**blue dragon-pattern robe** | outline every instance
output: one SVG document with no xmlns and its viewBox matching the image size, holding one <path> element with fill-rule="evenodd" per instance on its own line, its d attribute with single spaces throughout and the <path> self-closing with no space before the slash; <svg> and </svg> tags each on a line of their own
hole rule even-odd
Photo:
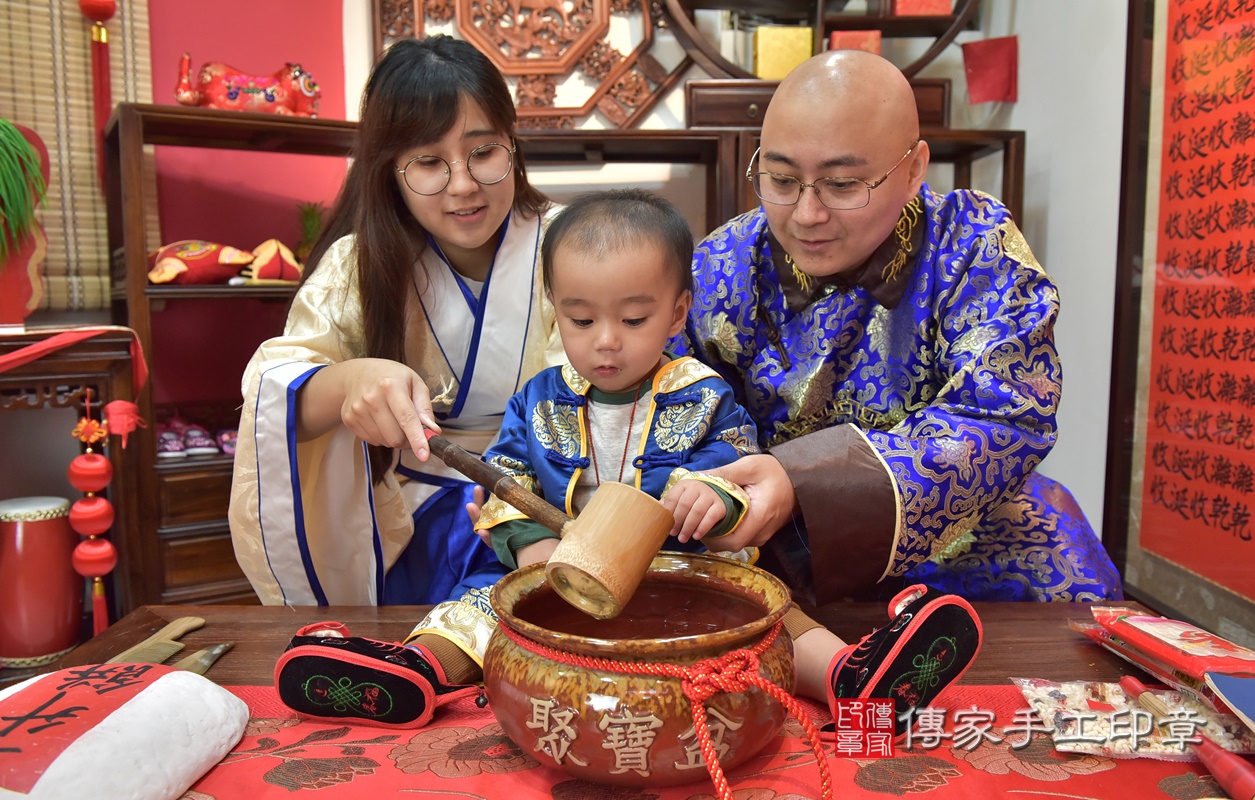
<svg viewBox="0 0 1255 800">
<path fill-rule="evenodd" d="M 1004 205 L 982 192 L 964 190 L 938 196 L 925 186 L 920 193 L 925 207 L 917 252 L 898 278 L 897 301 L 886 305 L 878 264 L 867 264 L 876 273 L 852 283 L 828 282 L 800 310 L 790 306 L 765 216 L 761 207 L 728 222 L 698 244 L 694 262 L 694 301 L 687 326 L 671 347 L 705 361 L 728 380 L 757 425 L 761 444 L 781 461 L 794 484 L 801 513 L 794 530 L 780 531 L 771 541 L 787 578 L 804 599 L 821 602 L 865 592 L 879 580 L 900 576 L 974 599 L 1095 600 L 1121 597 L 1119 574 L 1067 490 L 1034 470 L 1055 443 L 1062 374 L 1052 334 L 1059 304 L 1054 284 L 1036 260 Z"/>
</svg>

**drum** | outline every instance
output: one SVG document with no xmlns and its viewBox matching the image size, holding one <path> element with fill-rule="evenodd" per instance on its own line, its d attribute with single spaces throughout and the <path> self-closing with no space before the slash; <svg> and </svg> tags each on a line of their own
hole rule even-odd
<svg viewBox="0 0 1255 800">
<path fill-rule="evenodd" d="M 77 644 L 82 623 L 84 583 L 72 566 L 72 554 L 80 539 L 69 524 L 70 501 L 57 497 L 28 497 L 0 501 L 0 665 L 17 668 L 34 667 L 52 663 Z"/>
</svg>

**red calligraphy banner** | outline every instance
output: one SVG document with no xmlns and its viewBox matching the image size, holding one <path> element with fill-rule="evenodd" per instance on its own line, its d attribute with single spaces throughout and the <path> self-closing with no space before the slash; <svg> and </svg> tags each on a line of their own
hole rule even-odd
<svg viewBox="0 0 1255 800">
<path fill-rule="evenodd" d="M 1255 546 L 1253 542 L 1255 501 L 1255 71 L 1255 11 L 1249 3 L 1218 3 L 1213 0 L 1167 0 L 1167 25 L 1160 33 L 1165 43 L 1158 217 L 1147 216 L 1155 228 L 1154 288 L 1151 333 L 1144 351 L 1149 359 L 1145 404 L 1145 455 L 1142 478 L 1140 547 L 1245 597 L 1255 599 Z"/>
</svg>

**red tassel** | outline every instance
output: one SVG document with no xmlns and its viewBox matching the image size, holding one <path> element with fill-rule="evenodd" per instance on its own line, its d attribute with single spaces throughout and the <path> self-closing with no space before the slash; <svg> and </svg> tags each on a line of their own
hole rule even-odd
<svg viewBox="0 0 1255 800">
<path fill-rule="evenodd" d="M 111 84 L 107 31 L 102 22 L 93 23 L 92 32 L 91 54 L 93 83 L 93 98 L 98 160 L 98 174 L 102 190 L 104 189 L 105 163 L 103 137 L 112 109 Z"/>
<path fill-rule="evenodd" d="M 104 186 L 105 161 L 103 143 L 103 134 L 112 109 L 111 86 L 108 51 L 108 35 L 104 23 L 117 12 L 117 0 L 79 0 L 79 7 L 85 17 L 93 23 L 91 35 L 92 40 L 91 49 L 94 108 L 94 118 L 96 130 L 99 180 L 103 192 Z"/>
<path fill-rule="evenodd" d="M 105 590 L 102 578 L 97 577 L 93 579 L 92 594 L 93 626 L 93 635 L 99 635 L 109 627 L 108 613 L 105 594 Z"/>
</svg>

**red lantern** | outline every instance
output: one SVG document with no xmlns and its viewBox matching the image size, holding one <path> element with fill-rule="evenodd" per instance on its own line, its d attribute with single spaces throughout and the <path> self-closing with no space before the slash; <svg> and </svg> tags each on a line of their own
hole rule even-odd
<svg viewBox="0 0 1255 800">
<path fill-rule="evenodd" d="M 114 510 L 111 503 L 103 497 L 89 496 L 75 502 L 69 511 L 69 521 L 72 529 L 81 535 L 88 536 L 97 536 L 108 531 L 114 520 Z"/>
<path fill-rule="evenodd" d="M 97 453 L 88 452 L 75 457 L 71 462 L 67 472 L 67 477 L 72 486 L 81 492 L 92 493 L 101 491 L 107 487 L 113 476 L 112 466 L 107 457 Z"/>
<path fill-rule="evenodd" d="M 111 542 L 105 539 L 92 537 L 81 541 L 72 554 L 72 562 L 76 572 L 86 577 L 98 580 L 113 570 L 117 562 L 117 551 Z"/>
</svg>

